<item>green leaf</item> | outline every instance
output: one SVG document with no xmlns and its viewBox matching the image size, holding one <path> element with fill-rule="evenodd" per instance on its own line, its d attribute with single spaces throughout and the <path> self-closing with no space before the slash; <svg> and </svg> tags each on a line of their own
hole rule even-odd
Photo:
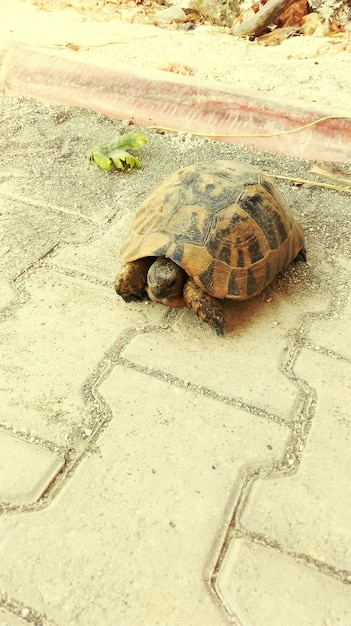
<svg viewBox="0 0 351 626">
<path fill-rule="evenodd" d="M 143 134 L 131 132 L 126 134 L 119 137 L 106 146 L 108 151 L 112 151 L 116 149 L 121 149 L 128 150 L 132 148 L 137 148 L 147 143 L 147 139 Z"/>
<path fill-rule="evenodd" d="M 116 169 L 124 170 L 128 167 L 132 169 L 136 166 L 141 167 L 142 165 L 141 160 L 128 152 L 128 149 L 133 148 L 137 148 L 148 142 L 145 136 L 139 133 L 130 132 L 117 138 L 108 144 L 95 146 L 88 154 L 89 159 L 97 164 L 102 170 L 109 170 L 112 162 Z"/>
<path fill-rule="evenodd" d="M 110 152 L 109 156 L 113 163 L 117 169 L 125 169 L 126 166 L 128 166 L 132 169 L 136 164 L 139 168 L 142 165 L 140 160 L 136 157 L 125 150 L 119 149 L 115 149 L 114 151 Z"/>
<path fill-rule="evenodd" d="M 104 170 L 110 170 L 111 166 L 111 161 L 110 159 L 104 152 L 100 147 L 96 147 L 90 152 L 89 156 L 90 160 L 95 162 L 98 166 L 99 167 Z"/>
</svg>

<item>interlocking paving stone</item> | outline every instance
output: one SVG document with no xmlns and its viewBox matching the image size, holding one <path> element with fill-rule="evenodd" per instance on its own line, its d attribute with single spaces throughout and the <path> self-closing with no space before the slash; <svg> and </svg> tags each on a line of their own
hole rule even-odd
<svg viewBox="0 0 351 626">
<path fill-rule="evenodd" d="M 234 624 L 248 626 L 345 626 L 351 622 L 350 587 L 331 577 L 272 549 L 243 539 L 236 539 L 231 544 L 217 580 L 217 590 L 228 611 L 234 618 Z"/>
<path fill-rule="evenodd" d="M 27 302 L 16 311 L 15 315 L 2 322 L 0 329 L 0 358 L 2 374 L 0 397 L 3 419 L 8 427 L 20 429 L 62 445 L 66 444 L 73 431 L 77 437 L 84 428 L 84 422 L 87 417 L 87 410 L 82 395 L 82 387 L 87 377 L 97 365 L 118 334 L 131 325 L 144 326 L 147 319 L 159 322 L 164 313 L 164 308 L 126 307 L 124 302 L 117 298 L 112 286 L 108 288 L 44 268 L 33 273 L 24 280 L 23 286 L 27 293 Z"/>
<path fill-rule="evenodd" d="M 131 222 L 130 214 L 127 214 L 122 217 L 105 232 L 91 240 L 86 243 L 67 245 L 57 250 L 51 255 L 49 263 L 69 271 L 79 271 L 90 276 L 95 276 L 105 283 L 109 281 L 112 292 L 116 275 L 122 264 L 117 252 Z M 162 312 L 166 312 L 165 307 Z M 137 303 L 133 303 L 134 307 Z"/>
<path fill-rule="evenodd" d="M 171 333 L 162 332 L 139 335 L 128 345 L 122 355 L 132 362 L 145 367 L 159 367 L 165 372 L 196 385 L 203 385 L 216 392 L 230 397 L 235 396 L 250 404 L 289 420 L 293 417 L 293 411 L 298 393 L 296 386 L 285 375 L 279 367 L 300 312 L 312 305 L 308 299 L 303 299 L 288 301 L 279 294 L 272 292 L 269 303 L 259 300 L 230 304 L 230 314 L 234 319 L 235 328 L 232 334 L 222 339 L 200 322 L 194 322 L 193 316 L 187 311 L 181 312 L 179 321 L 175 326 L 175 332 Z M 324 300 L 316 298 L 313 307 L 325 305 Z"/>
<path fill-rule="evenodd" d="M 316 320 L 309 335 L 310 339 L 316 344 L 334 352 L 338 353 L 345 358 L 351 360 L 351 333 L 347 332 L 347 324 L 351 317 L 351 293 L 345 306 L 342 310 L 335 313 L 331 319 L 326 319 Z M 351 272 L 351 263 L 344 262 L 349 272 Z"/>
<path fill-rule="evenodd" d="M 99 438 L 96 449 L 82 461 L 76 472 L 47 509 L 17 518 L 0 518 L 0 534 L 6 537 L 6 546 L 0 544 L 0 588 L 10 588 L 22 603 L 30 603 L 53 619 L 58 626 L 76 625 L 89 626 L 114 622 L 126 626 L 165 625 L 220 626 L 228 622 L 212 598 L 206 583 L 206 574 L 216 538 L 225 520 L 228 503 L 234 491 L 240 489 L 242 467 L 254 461 L 268 463 L 282 456 L 289 429 L 206 397 L 118 365 L 99 389 L 113 410 L 113 419 Z"/>
<path fill-rule="evenodd" d="M 34 204 L 19 195 L 14 199 L 0 193 L 0 200 L 2 215 L 2 222 L 6 236 L 7 253 L 0 256 L 0 269 L 1 275 L 13 279 L 26 269 L 40 257 L 45 255 L 63 239 L 73 240 L 72 233 L 79 229 L 83 237 L 89 235 L 96 225 L 80 223 L 79 216 L 68 215 L 64 212 L 56 211 L 47 207 L 40 206 L 39 202 Z"/>
<path fill-rule="evenodd" d="M 351 552 L 350 531 L 351 509 L 350 472 L 350 457 L 351 435 L 349 425 L 349 410 L 345 399 L 350 396 L 351 374 L 351 365 L 346 362 L 328 357 L 311 350 L 303 350 L 295 366 L 295 372 L 317 390 L 316 413 L 312 421 L 312 425 L 297 473 L 293 476 L 266 481 L 257 481 L 252 490 L 250 499 L 242 518 L 243 525 L 251 531 L 262 533 L 272 540 L 276 540 L 287 550 L 301 553 L 334 567 L 351 570 Z"/>
<path fill-rule="evenodd" d="M 27 626 L 25 625 L 29 623 L 27 621 L 5 610 L 0 608 L 0 626 Z"/>
<path fill-rule="evenodd" d="M 9 305 L 12 300 L 16 297 L 16 293 L 12 286 L 4 279 L 0 280 L 0 310 L 5 307 Z"/>
<path fill-rule="evenodd" d="M 50 451 L 38 446 L 19 439 L 4 432 L 0 432 L 0 503 L 15 504 L 30 504 L 38 500 L 63 466 L 65 461 Z"/>
</svg>

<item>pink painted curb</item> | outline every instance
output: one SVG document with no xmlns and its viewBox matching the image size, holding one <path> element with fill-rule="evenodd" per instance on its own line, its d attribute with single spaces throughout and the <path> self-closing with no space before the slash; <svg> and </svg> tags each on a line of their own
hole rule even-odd
<svg viewBox="0 0 351 626">
<path fill-rule="evenodd" d="M 116 119 L 130 120 L 132 124 L 143 126 L 162 126 L 180 131 L 212 135 L 214 139 L 246 145 L 273 152 L 308 159 L 351 162 L 351 119 L 346 117 L 345 112 L 298 101 L 287 100 L 233 88 L 224 84 L 200 80 L 190 76 L 179 76 L 168 72 L 138 67 L 124 66 L 99 57 L 92 61 L 82 53 L 63 49 L 53 53 L 50 49 L 11 45 L 0 50 L 0 93 L 24 95 L 46 102 L 87 108 Z M 323 118 L 328 118 L 318 123 L 296 131 L 301 126 L 312 123 Z M 251 136 L 269 134 L 274 136 Z"/>
</svg>

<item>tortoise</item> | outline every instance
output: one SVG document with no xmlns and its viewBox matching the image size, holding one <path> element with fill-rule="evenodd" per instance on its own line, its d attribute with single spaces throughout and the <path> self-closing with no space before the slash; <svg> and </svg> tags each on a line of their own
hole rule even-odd
<svg viewBox="0 0 351 626">
<path fill-rule="evenodd" d="M 256 295 L 268 285 L 281 270 L 297 257 L 306 260 L 303 229 L 294 217 L 286 201 L 272 180 L 253 166 L 230 160 L 213 160 L 184 167 L 167 178 L 150 194 L 138 208 L 130 231 L 120 249 L 120 256 L 125 262 L 116 278 L 115 287 L 117 293 L 127 302 L 148 299 L 170 306 L 186 306 L 219 334 L 224 334 L 224 299 L 245 300 Z"/>
</svg>

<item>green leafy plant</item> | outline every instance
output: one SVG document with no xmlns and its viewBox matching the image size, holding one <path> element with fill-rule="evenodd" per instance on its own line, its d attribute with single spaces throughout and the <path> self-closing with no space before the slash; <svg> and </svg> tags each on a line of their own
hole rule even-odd
<svg viewBox="0 0 351 626">
<path fill-rule="evenodd" d="M 97 166 L 104 170 L 110 170 L 112 163 L 116 169 L 124 170 L 128 168 L 141 167 L 142 165 L 141 160 L 129 152 L 129 149 L 137 148 L 147 143 L 147 140 L 145 136 L 139 133 L 131 132 L 118 137 L 107 145 L 98 145 L 94 147 L 89 151 L 88 156 L 90 160 L 95 162 Z"/>
</svg>

